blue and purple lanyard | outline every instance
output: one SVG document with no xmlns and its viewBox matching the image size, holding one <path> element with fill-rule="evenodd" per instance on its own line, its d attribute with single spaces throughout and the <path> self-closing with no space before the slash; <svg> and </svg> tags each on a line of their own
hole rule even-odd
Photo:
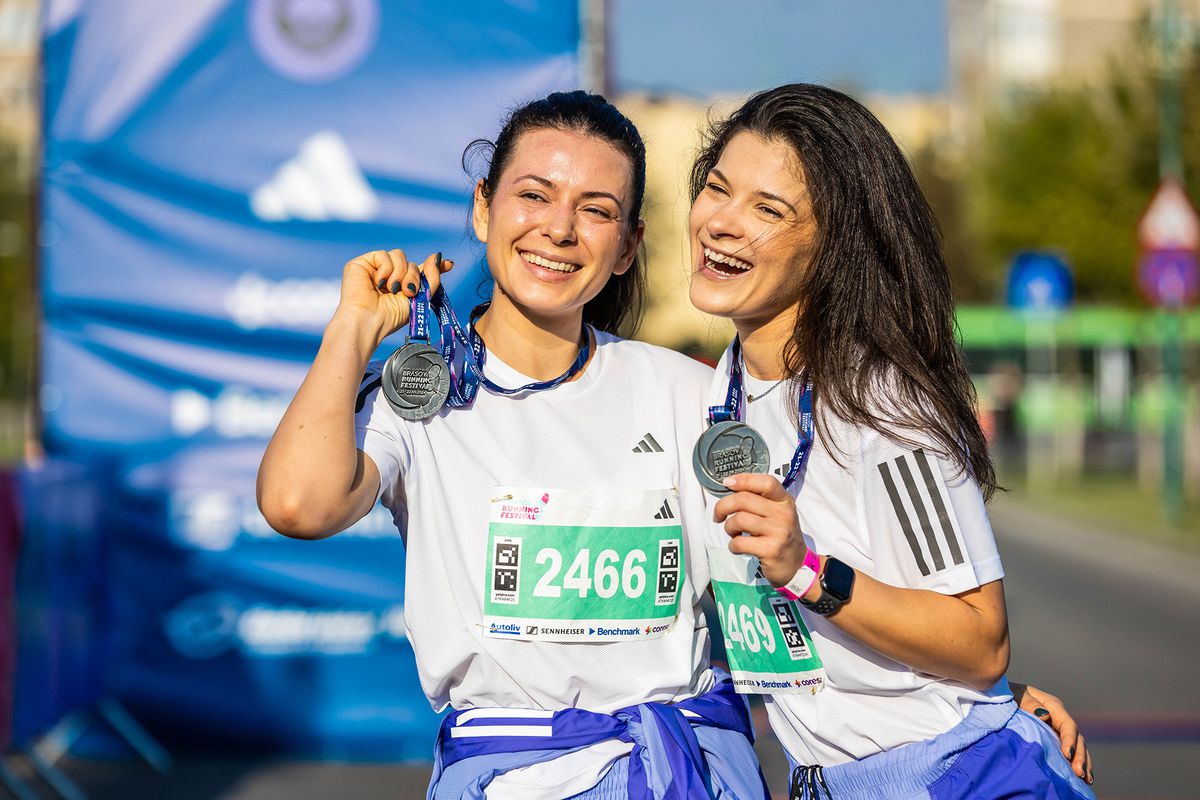
<svg viewBox="0 0 1200 800">
<path fill-rule="evenodd" d="M 429 332 L 428 316 L 430 309 L 439 320 L 441 353 L 449 368 L 452 383 L 446 405 L 453 407 L 465 407 L 472 403 L 481 384 L 494 392 L 506 395 L 551 389 L 572 378 L 585 366 L 590 354 L 590 336 L 586 338 L 576 358 L 568 370 L 556 378 L 548 381 L 533 382 L 517 388 L 502 387 L 486 377 L 482 371 L 487 355 L 485 343 L 475 330 L 474 323 L 487 307 L 487 302 L 472 310 L 468 330 L 464 331 L 447 299 L 443 288 L 439 287 L 430 297 L 427 279 L 422 275 L 420 288 L 412 300 L 409 327 L 409 339 L 428 342 Z M 461 377 L 457 373 L 455 366 L 456 339 L 467 348 L 463 361 Z"/>
<path fill-rule="evenodd" d="M 743 421 L 743 413 L 745 406 L 743 386 L 743 366 L 739 339 L 735 338 L 732 344 L 729 362 L 730 378 L 724 405 L 709 406 L 707 414 L 710 425 L 725 421 Z M 804 388 L 799 399 L 800 427 L 797 433 L 797 446 L 789 464 L 788 470 L 782 482 L 784 488 L 790 488 L 802 472 L 809 456 L 814 438 L 813 405 L 813 382 L 805 380 Z"/>
</svg>

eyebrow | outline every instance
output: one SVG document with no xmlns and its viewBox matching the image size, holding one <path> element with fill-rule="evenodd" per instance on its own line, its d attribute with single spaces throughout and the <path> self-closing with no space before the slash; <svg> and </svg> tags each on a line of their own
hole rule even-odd
<svg viewBox="0 0 1200 800">
<path fill-rule="evenodd" d="M 781 197 L 772 193 L 761 190 L 758 190 L 755 194 L 761 197 L 778 202 L 784 205 L 794 213 L 797 213 L 796 209 L 792 203 Z M 730 183 L 727 177 L 718 169 L 714 167 L 709 171 L 717 177 L 717 178 L 726 183 Z"/>
<path fill-rule="evenodd" d="M 621 200 L 616 196 L 611 193 L 602 191 L 585 191 L 580 196 L 586 199 L 603 198 L 611 199 L 617 205 L 619 209 L 623 210 L 624 206 Z M 526 174 L 518 177 L 514 179 L 514 183 L 524 180 L 532 180 L 550 189 L 557 188 L 555 183 L 546 178 L 532 174 Z"/>
</svg>

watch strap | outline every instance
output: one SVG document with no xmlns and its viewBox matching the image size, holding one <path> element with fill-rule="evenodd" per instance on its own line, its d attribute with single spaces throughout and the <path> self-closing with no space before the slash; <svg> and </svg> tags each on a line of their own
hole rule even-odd
<svg viewBox="0 0 1200 800">
<path fill-rule="evenodd" d="M 801 598 L 799 602 L 806 608 L 820 616 L 828 616 L 833 614 L 849 601 L 852 593 L 855 575 L 853 568 L 829 555 L 819 577 L 822 592 L 815 601 L 808 602 Z"/>
</svg>

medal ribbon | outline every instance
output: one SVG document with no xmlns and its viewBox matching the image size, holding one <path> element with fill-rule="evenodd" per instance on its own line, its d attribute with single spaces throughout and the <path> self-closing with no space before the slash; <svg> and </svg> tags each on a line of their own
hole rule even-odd
<svg viewBox="0 0 1200 800">
<path fill-rule="evenodd" d="M 802 472 L 809 456 L 814 439 L 813 398 L 814 387 L 811 381 L 806 380 L 799 402 L 800 427 L 797 434 L 797 446 L 790 462 L 788 471 L 782 482 L 784 488 L 789 488 Z M 743 394 L 743 369 L 739 339 L 735 338 L 732 344 L 729 362 L 730 380 L 724 405 L 710 406 L 708 410 L 709 425 L 730 420 L 742 421 L 744 405 Z"/>
<path fill-rule="evenodd" d="M 464 331 L 441 286 L 428 300 L 428 283 L 422 275 L 421 289 L 413 300 L 412 315 L 410 321 L 410 337 L 428 339 L 427 309 L 431 310 L 439 320 L 442 357 L 450 368 L 451 386 L 447 404 L 453 407 L 469 406 L 473 401 L 480 385 L 500 394 L 510 395 L 553 388 L 577 375 L 585 365 L 590 355 L 590 335 L 586 340 L 575 360 L 565 373 L 551 380 L 530 383 L 517 388 L 502 387 L 483 375 L 483 366 L 486 360 L 486 346 L 474 327 L 475 321 L 486 311 L 488 304 L 484 303 L 472 310 L 469 328 Z M 460 377 L 455 364 L 456 340 L 466 347 Z"/>
</svg>

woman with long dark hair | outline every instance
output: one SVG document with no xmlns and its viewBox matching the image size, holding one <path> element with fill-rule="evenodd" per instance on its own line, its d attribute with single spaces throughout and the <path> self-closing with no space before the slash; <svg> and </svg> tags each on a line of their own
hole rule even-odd
<svg viewBox="0 0 1200 800">
<path fill-rule="evenodd" d="M 754 756 L 748 709 L 727 679 L 707 668 L 708 636 L 698 599 L 708 583 L 703 502 L 686 456 L 702 425 L 695 412 L 712 378 L 710 369 L 677 353 L 618 338 L 639 316 L 644 278 L 638 258 L 645 173 L 644 145 L 634 125 L 599 95 L 555 93 L 515 110 L 491 149 L 490 168 L 475 190 L 472 222 L 494 284 L 490 301 L 459 331 L 438 290 L 441 256 L 430 256 L 418 269 L 401 250 L 377 251 L 352 260 L 343 269 L 340 304 L 326 330 L 316 360 L 268 446 L 259 472 L 259 504 L 270 525 L 292 537 L 319 538 L 347 528 L 380 500 L 392 511 L 407 544 L 405 620 L 423 688 L 435 709 L 452 708 L 441 728 L 430 798 L 614 797 L 763 798 L 766 790 Z M 408 324 L 411 341 L 383 365 L 367 363 L 385 336 Z"/>
<path fill-rule="evenodd" d="M 769 718 L 790 759 L 792 797 L 1092 797 L 1046 728 L 1016 708 L 1005 674 L 1010 655 L 1001 566 L 984 507 L 997 482 L 974 410 L 974 389 L 956 339 L 951 286 L 936 221 L 903 155 L 879 120 L 852 98 L 826 87 L 796 83 L 759 93 L 711 130 L 691 173 L 692 302 L 701 310 L 733 320 L 738 335 L 718 367 L 710 415 L 715 424 L 697 448 L 697 462 L 717 500 L 713 514 L 727 536 L 711 552 L 710 565 L 736 682 L 767 695 Z M 1072 743 L 1067 753 L 1090 783 L 1090 767 Z"/>
</svg>

